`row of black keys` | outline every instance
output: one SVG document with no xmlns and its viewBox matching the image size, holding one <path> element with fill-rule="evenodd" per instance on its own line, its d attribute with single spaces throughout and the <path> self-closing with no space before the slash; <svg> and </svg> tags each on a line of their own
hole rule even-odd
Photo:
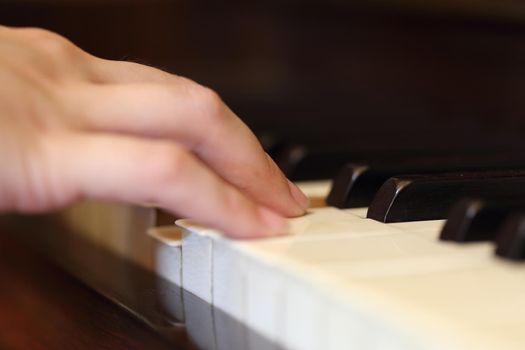
<svg viewBox="0 0 525 350">
<path fill-rule="evenodd" d="M 525 260 L 525 161 L 520 156 L 498 155 L 413 158 L 371 162 L 367 164 L 357 163 L 346 164 L 335 178 L 330 192 L 326 200 L 328 205 L 341 208 L 368 207 L 367 217 L 384 223 L 443 219 L 448 218 L 441 234 L 441 239 L 462 242 L 492 240 L 497 243 L 496 254 L 514 260 Z"/>
</svg>

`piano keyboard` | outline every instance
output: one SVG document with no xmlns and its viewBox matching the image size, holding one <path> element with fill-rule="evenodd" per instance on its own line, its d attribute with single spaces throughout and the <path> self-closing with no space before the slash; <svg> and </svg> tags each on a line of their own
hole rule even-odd
<svg viewBox="0 0 525 350">
<path fill-rule="evenodd" d="M 162 275 L 284 348 L 299 349 L 521 349 L 525 340 L 521 327 L 525 322 L 525 303 L 521 302 L 525 287 L 525 266 L 494 257 L 494 244 L 487 242 L 460 244 L 438 240 L 445 220 L 402 222 L 386 224 L 366 218 L 367 208 L 339 209 L 333 207 L 313 208 L 305 217 L 290 219 L 291 234 L 283 237 L 249 241 L 230 240 L 219 233 L 185 220 L 176 222 L 183 228 L 182 241 L 168 239 L 158 230 L 149 231 L 173 254 L 158 256 L 157 267 L 171 267 Z M 328 193 L 329 182 L 301 184 L 302 190 L 312 197 Z"/>
<path fill-rule="evenodd" d="M 525 203 L 522 183 L 525 179 L 524 170 L 511 170 L 519 161 L 502 161 L 492 170 L 486 166 L 456 164 L 455 160 L 440 168 L 451 172 L 436 173 L 420 164 L 421 175 L 398 175 L 394 165 L 346 166 L 333 183 L 329 181 L 302 182 L 298 185 L 312 200 L 312 209 L 303 217 L 290 219 L 290 234 L 281 237 L 243 241 L 232 240 L 215 231 L 186 220 L 177 221 L 178 226 L 158 226 L 174 219 L 160 218 L 156 209 L 86 202 L 66 211 L 62 217 L 75 232 L 150 270 L 181 288 L 181 293 L 160 297 L 166 313 L 184 323 L 202 349 L 267 349 L 253 333 L 274 342 L 276 349 L 521 349 L 525 339 L 520 326 L 525 324 L 525 303 L 521 302 L 525 289 L 525 265 L 514 261 L 525 258 Z M 228 331 L 225 319 L 232 319 L 243 326 Z M 210 307 L 199 306 L 194 295 L 208 303 Z M 466 195 L 474 197 L 457 202 L 447 214 L 450 205 Z M 370 207 L 356 207 L 356 203 L 365 203 Z"/>
</svg>

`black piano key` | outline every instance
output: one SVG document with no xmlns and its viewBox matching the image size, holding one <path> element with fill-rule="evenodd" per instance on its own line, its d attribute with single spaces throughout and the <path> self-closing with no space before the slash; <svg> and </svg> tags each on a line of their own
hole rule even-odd
<svg viewBox="0 0 525 350">
<path fill-rule="evenodd" d="M 362 159 L 362 156 L 356 153 L 342 150 L 320 149 L 312 149 L 308 147 L 300 145 L 286 147 L 278 154 L 274 158 L 277 164 L 287 177 L 294 181 L 332 178 L 339 168 L 347 162 L 356 159 Z"/>
<path fill-rule="evenodd" d="M 525 171 L 489 171 L 487 172 L 468 172 L 426 175 L 411 175 L 399 177 L 394 177 L 386 181 L 377 192 L 368 210 L 367 217 L 382 222 L 397 222 L 444 219 L 451 205 L 460 198 L 467 197 L 508 198 L 525 196 Z"/>
<path fill-rule="evenodd" d="M 441 240 L 460 242 L 471 242 L 489 240 L 493 240 L 495 237 L 499 228 L 507 217 L 517 210 L 525 210 L 525 197 L 520 198 L 503 200 L 485 199 L 464 199 L 459 201 L 452 206 L 448 215 L 447 220 L 441 232 L 440 237 Z"/>
<path fill-rule="evenodd" d="M 371 200 L 370 196 L 366 195 L 373 190 L 374 194 L 376 191 L 386 179 L 384 179 L 374 191 L 375 183 L 374 181 L 359 181 L 370 167 L 363 164 L 354 164 L 350 163 L 343 166 L 334 179 L 332 185 L 331 189 L 326 199 L 326 203 L 330 206 L 341 208 L 349 208 L 354 207 L 367 206 Z M 363 189 L 359 192 L 364 194 L 364 196 L 359 196 L 358 188 Z"/>
<path fill-rule="evenodd" d="M 499 231 L 497 237 L 495 254 L 505 259 L 517 261 L 525 260 L 525 212 L 518 212 L 513 214 L 504 222 Z"/>
<path fill-rule="evenodd" d="M 369 152 L 331 148 L 316 148 L 311 146 L 301 145 L 291 145 L 279 149 L 279 153 L 273 152 L 273 157 L 277 164 L 286 176 L 294 181 L 334 178 L 334 176 L 344 164 L 351 162 L 366 164 L 372 162 L 372 164 L 383 163 L 389 161 L 394 164 L 402 163 L 406 159 L 431 157 L 436 154 L 422 154 L 416 151 Z M 525 157 L 523 157 L 522 164 L 525 164 Z"/>
<path fill-rule="evenodd" d="M 493 154 L 455 155 L 442 156 L 438 155 L 421 158 L 410 158 L 392 159 L 385 161 L 374 161 L 367 163 L 349 163 L 343 166 L 334 179 L 332 187 L 326 201 L 328 205 L 340 208 L 351 208 L 369 206 L 377 191 L 385 181 L 394 176 L 416 174 L 424 174 L 465 171 L 477 171 L 511 169 L 525 169 L 525 158 L 520 155 L 500 153 Z"/>
</svg>

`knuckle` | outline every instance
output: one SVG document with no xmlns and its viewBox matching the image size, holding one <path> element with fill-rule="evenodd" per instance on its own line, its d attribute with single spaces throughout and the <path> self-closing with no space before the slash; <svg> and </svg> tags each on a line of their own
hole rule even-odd
<svg viewBox="0 0 525 350">
<path fill-rule="evenodd" d="M 37 28 L 26 28 L 24 30 L 26 35 L 42 50 L 49 54 L 54 55 L 70 55 L 73 51 L 73 44 L 65 38 L 60 35 L 45 29 Z"/>
<path fill-rule="evenodd" d="M 218 93 L 211 89 L 206 87 L 201 86 L 196 84 L 197 85 L 191 88 L 191 94 L 196 104 L 201 117 L 205 120 L 213 123 L 220 122 L 225 115 L 224 110 L 224 105 Z"/>
<path fill-rule="evenodd" d="M 204 88 L 204 91 L 200 94 L 202 94 L 202 98 L 204 110 L 206 115 L 214 119 L 220 119 L 224 115 L 223 110 L 223 103 L 219 95 L 213 90 L 208 88 Z"/>
<path fill-rule="evenodd" d="M 53 55 L 60 56 L 68 56 L 72 51 L 72 45 L 65 39 L 61 37 L 56 37 L 50 38 L 42 41 L 41 46 L 45 51 Z"/>
</svg>

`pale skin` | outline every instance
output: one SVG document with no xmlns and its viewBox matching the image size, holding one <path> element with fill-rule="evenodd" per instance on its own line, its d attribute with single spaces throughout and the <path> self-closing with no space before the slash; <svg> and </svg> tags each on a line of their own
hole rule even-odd
<svg viewBox="0 0 525 350">
<path fill-rule="evenodd" d="M 109 200 L 135 204 L 155 204 L 176 214 L 215 228 L 232 237 L 250 238 L 283 234 L 287 230 L 286 218 L 303 214 L 309 202 L 300 190 L 288 180 L 264 151 L 251 131 L 222 101 L 215 92 L 188 79 L 135 63 L 105 60 L 86 53 L 58 34 L 35 28 L 0 27 L 0 212 L 38 213 L 59 209 L 83 199 Z"/>
</svg>

